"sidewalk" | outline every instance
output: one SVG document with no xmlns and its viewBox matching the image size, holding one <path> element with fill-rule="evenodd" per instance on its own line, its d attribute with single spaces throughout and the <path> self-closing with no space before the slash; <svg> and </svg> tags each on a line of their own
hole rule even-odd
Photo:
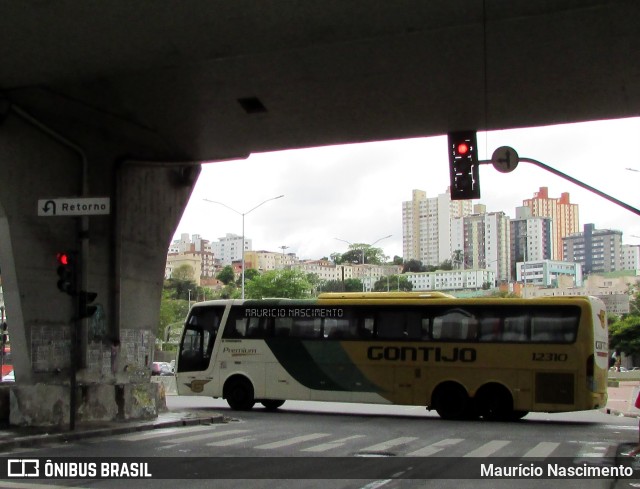
<svg viewBox="0 0 640 489">
<path fill-rule="evenodd" d="M 37 446 L 44 443 L 61 443 L 90 437 L 107 436 L 165 428 L 209 424 L 224 423 L 224 416 L 203 411 L 177 411 L 167 410 L 158 415 L 156 419 L 145 421 L 118 421 L 88 425 L 82 424 L 77 425 L 75 431 L 51 429 L 23 427 L 0 426 L 0 450 L 5 451 L 17 448 L 24 448 Z M 607 406 L 601 410 L 608 414 L 617 416 L 640 417 L 640 410 L 634 407 L 634 402 L 640 387 L 640 381 L 621 381 L 618 386 L 613 386 L 608 389 L 609 400 Z"/>
<path fill-rule="evenodd" d="M 199 425 L 223 423 L 225 418 L 221 415 L 195 411 L 172 411 L 168 410 L 159 414 L 157 418 L 145 421 L 119 421 L 100 423 L 78 424 L 73 431 L 66 430 L 40 428 L 0 426 L 0 450 L 4 451 L 17 448 L 32 447 L 47 443 L 62 443 L 91 437 L 108 436 L 165 428 Z"/>
<path fill-rule="evenodd" d="M 608 387 L 608 402 L 604 412 L 614 415 L 633 417 L 640 417 L 640 409 L 635 408 L 634 403 L 640 389 L 640 381 L 635 380 L 631 381 L 619 381 L 617 387 Z"/>
</svg>

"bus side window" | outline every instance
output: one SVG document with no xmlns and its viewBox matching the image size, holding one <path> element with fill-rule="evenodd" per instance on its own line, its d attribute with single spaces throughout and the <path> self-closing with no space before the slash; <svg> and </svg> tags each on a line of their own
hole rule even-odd
<svg viewBox="0 0 640 489">
<path fill-rule="evenodd" d="M 523 342 L 528 341 L 528 321 L 529 317 L 525 315 L 518 316 L 512 316 L 504 318 L 504 328 L 502 337 L 502 341 L 509 342 Z"/>
<path fill-rule="evenodd" d="M 358 337 L 361 339 L 370 339 L 373 337 L 374 329 L 374 321 L 373 317 L 367 317 L 361 318 L 359 320 Z"/>
<path fill-rule="evenodd" d="M 246 333 L 246 338 L 264 338 L 265 334 L 264 329 L 264 321 L 261 320 L 261 318 L 253 317 L 249 318 L 249 322 Z"/>
<path fill-rule="evenodd" d="M 320 338 L 321 332 L 322 319 L 318 318 L 312 319 L 296 319 L 291 329 L 291 336 L 296 338 L 311 339 Z"/>
<path fill-rule="evenodd" d="M 290 335 L 292 324 L 292 318 L 276 318 L 274 326 L 274 337 L 287 337 Z"/>
<path fill-rule="evenodd" d="M 430 323 L 431 322 L 431 318 L 425 317 L 421 319 L 421 339 L 424 340 L 430 340 L 432 339 Z"/>
<path fill-rule="evenodd" d="M 475 340 L 477 333 L 477 320 L 472 314 L 465 310 L 461 309 L 453 309 L 446 312 L 442 315 L 434 318 L 433 323 L 433 338 L 444 340 Z"/>
<path fill-rule="evenodd" d="M 357 333 L 351 330 L 352 328 L 351 321 L 348 319 L 327 319 L 324 326 L 325 330 L 325 337 L 330 340 L 333 339 L 352 339 L 356 337 Z"/>
<path fill-rule="evenodd" d="M 405 338 L 412 340 L 418 340 L 422 338 L 422 314 L 418 312 L 410 311 L 406 311 L 406 325 Z"/>
<path fill-rule="evenodd" d="M 568 343 L 574 341 L 577 324 L 577 315 L 565 316 L 564 312 L 545 312 L 539 313 L 533 312 L 534 316 L 532 319 L 532 341 L 537 342 Z"/>
<path fill-rule="evenodd" d="M 478 340 L 484 342 L 500 341 L 501 337 L 501 330 L 500 319 L 496 317 L 485 317 L 480 319 L 479 325 Z"/>
<path fill-rule="evenodd" d="M 377 316 L 377 337 L 380 339 L 389 339 L 391 340 L 396 339 L 401 340 L 406 338 L 405 333 L 405 313 L 401 311 L 381 311 Z"/>
</svg>

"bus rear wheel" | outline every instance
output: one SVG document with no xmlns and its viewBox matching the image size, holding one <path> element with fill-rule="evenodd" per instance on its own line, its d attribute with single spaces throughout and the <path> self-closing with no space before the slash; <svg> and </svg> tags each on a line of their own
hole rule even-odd
<svg viewBox="0 0 640 489">
<path fill-rule="evenodd" d="M 267 410 L 272 411 L 277 409 L 283 405 L 285 401 L 283 400 L 262 400 L 261 403 Z"/>
<path fill-rule="evenodd" d="M 440 385 L 436 390 L 433 396 L 434 401 L 433 404 L 435 410 L 441 418 L 449 420 L 458 420 L 467 419 L 472 409 L 471 400 L 466 391 L 461 385 L 454 383 Z"/>
<path fill-rule="evenodd" d="M 250 381 L 243 377 L 231 378 L 225 385 L 224 390 L 224 396 L 232 410 L 249 410 L 253 407 L 255 403 L 253 386 Z"/>
<path fill-rule="evenodd" d="M 493 421 L 509 421 L 519 418 L 513 408 L 513 398 L 510 392 L 502 385 L 490 385 L 482 388 L 478 393 L 476 401 L 480 415 L 486 420 Z M 524 411 L 524 415 L 528 414 Z"/>
</svg>

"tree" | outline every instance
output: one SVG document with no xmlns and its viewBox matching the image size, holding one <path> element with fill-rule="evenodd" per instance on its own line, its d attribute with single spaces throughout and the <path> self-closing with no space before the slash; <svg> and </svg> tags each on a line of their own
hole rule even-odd
<svg viewBox="0 0 640 489">
<path fill-rule="evenodd" d="M 403 259 L 401 256 L 395 255 L 394 254 L 393 261 L 393 265 L 403 265 Z"/>
<path fill-rule="evenodd" d="M 187 264 L 183 264 L 178 267 L 172 271 L 171 276 L 174 280 L 183 281 L 195 281 L 195 272 L 192 266 Z"/>
<path fill-rule="evenodd" d="M 359 279 L 350 278 L 343 281 L 344 287 L 344 291 L 347 292 L 362 292 L 363 290 L 363 284 L 361 280 Z"/>
<path fill-rule="evenodd" d="M 321 290 L 323 292 L 362 292 L 363 288 L 362 281 L 358 279 L 347 279 L 343 281 L 341 280 L 330 280 L 322 283 Z"/>
<path fill-rule="evenodd" d="M 619 351 L 631 356 L 640 354 L 640 316 L 636 315 L 628 315 L 609 326 L 609 346 L 611 350 Z"/>
<path fill-rule="evenodd" d="M 385 256 L 383 250 L 364 243 L 357 243 L 349 245 L 349 250 L 341 255 L 334 253 L 330 255 L 336 264 L 352 263 L 363 264 L 363 251 L 364 253 L 364 263 L 369 264 L 382 264 L 385 260 Z"/>
<path fill-rule="evenodd" d="M 188 301 L 180 299 L 173 299 L 171 290 L 165 289 L 163 291 L 160 306 L 160 310 L 158 327 L 156 333 L 157 338 L 160 339 L 165 340 L 165 332 L 168 326 L 175 323 L 184 323 L 188 312 Z"/>
<path fill-rule="evenodd" d="M 413 273 L 426 272 L 426 267 L 418 260 L 412 259 L 405 262 L 403 268 L 402 273 L 413 272 Z"/>
<path fill-rule="evenodd" d="M 464 254 L 463 250 L 457 249 L 453 251 L 452 258 L 451 260 L 455 268 L 455 269 L 459 269 L 464 268 Z"/>
<path fill-rule="evenodd" d="M 374 291 L 410 291 L 413 289 L 413 285 L 406 276 L 398 275 L 393 275 L 386 277 L 382 277 L 374 283 Z"/>
<path fill-rule="evenodd" d="M 252 280 L 245 284 L 245 297 L 255 299 L 269 297 L 277 297 L 298 299 L 311 297 L 312 285 L 309 280 L 307 274 L 299 270 L 272 270 L 257 276 Z"/>
<path fill-rule="evenodd" d="M 241 297 L 241 290 L 236 284 L 232 282 L 219 291 L 218 296 L 221 299 L 235 299 Z"/>
<path fill-rule="evenodd" d="M 260 275 L 260 273 L 258 270 L 250 268 L 250 269 L 245 270 L 245 283 L 250 280 L 254 279 L 255 277 Z M 242 283 L 242 276 L 239 276 L 236 282 L 240 287 Z"/>
<path fill-rule="evenodd" d="M 164 284 L 164 289 L 168 290 L 169 296 L 173 299 L 177 299 L 189 300 L 189 291 L 193 292 L 193 297 L 195 300 L 197 287 L 194 279 L 195 273 L 193 267 L 187 264 L 183 264 L 172 271 L 171 277 Z"/>
<path fill-rule="evenodd" d="M 345 290 L 344 284 L 342 281 L 338 280 L 328 280 L 330 281 L 325 281 L 322 285 L 322 291 L 325 292 L 344 292 Z"/>
<path fill-rule="evenodd" d="M 222 282 L 226 285 L 227 285 L 235 280 L 235 274 L 232 266 L 228 265 L 227 264 L 216 276 L 216 278 Z"/>
</svg>

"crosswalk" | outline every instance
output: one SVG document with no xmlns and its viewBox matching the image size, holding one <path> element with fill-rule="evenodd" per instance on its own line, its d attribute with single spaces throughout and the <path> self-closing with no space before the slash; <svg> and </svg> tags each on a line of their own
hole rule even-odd
<svg viewBox="0 0 640 489">
<path fill-rule="evenodd" d="M 278 451 L 298 452 L 302 455 L 318 454 L 324 456 L 383 456 L 387 455 L 413 457 L 518 457 L 540 460 L 550 457 L 568 456 L 592 459 L 614 457 L 618 445 L 604 441 L 598 443 L 569 441 L 561 442 L 543 440 L 532 445 L 527 439 L 508 440 L 502 439 L 487 440 L 456 438 L 428 439 L 417 436 L 401 436 L 381 440 L 377 434 L 354 434 L 321 432 L 284 434 L 271 431 L 257 430 L 241 425 L 222 424 L 160 429 L 147 432 L 121 435 L 113 438 L 125 443 L 130 443 L 153 440 L 155 449 L 160 450 L 164 448 L 195 444 L 210 447 L 229 447 L 240 446 L 249 455 L 258 456 Z M 101 443 L 99 439 L 88 443 Z"/>
</svg>

